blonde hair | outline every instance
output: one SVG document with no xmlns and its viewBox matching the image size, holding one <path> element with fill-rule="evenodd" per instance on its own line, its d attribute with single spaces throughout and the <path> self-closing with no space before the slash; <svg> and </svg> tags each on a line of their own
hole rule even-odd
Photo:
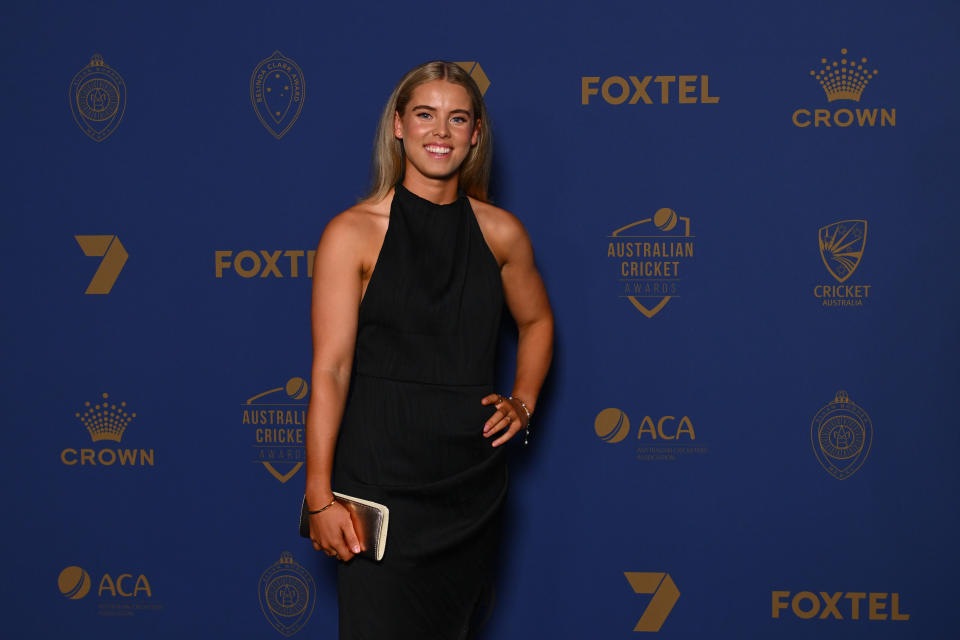
<svg viewBox="0 0 960 640">
<path fill-rule="evenodd" d="M 443 61 L 433 61 L 421 65 L 408 72 L 396 86 L 386 104 L 379 122 L 374 145 L 371 172 L 371 186 L 367 199 L 373 201 L 379 201 L 398 183 L 405 169 L 405 160 L 402 141 L 394 136 L 394 113 L 403 114 L 416 87 L 434 80 L 443 80 L 464 87 L 470 98 L 474 115 L 474 127 L 481 122 L 476 145 L 472 146 L 460 167 L 458 175 L 459 188 L 470 196 L 482 201 L 487 201 L 492 151 L 492 139 L 489 122 L 481 92 L 467 72 L 455 63 Z"/>
</svg>

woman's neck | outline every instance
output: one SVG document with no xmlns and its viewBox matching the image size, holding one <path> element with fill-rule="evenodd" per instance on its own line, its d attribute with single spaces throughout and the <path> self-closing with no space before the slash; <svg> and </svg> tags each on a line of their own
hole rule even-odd
<svg viewBox="0 0 960 640">
<path fill-rule="evenodd" d="M 415 172 L 407 171 L 402 182 L 403 186 L 412 193 L 424 199 L 439 205 L 452 203 L 457 200 L 459 183 L 457 175 L 444 179 L 427 178 Z"/>
</svg>

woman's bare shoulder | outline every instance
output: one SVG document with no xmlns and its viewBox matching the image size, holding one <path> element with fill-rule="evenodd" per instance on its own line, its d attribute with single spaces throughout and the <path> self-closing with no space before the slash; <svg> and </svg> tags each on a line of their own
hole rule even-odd
<svg viewBox="0 0 960 640">
<path fill-rule="evenodd" d="M 529 242 L 526 230 L 518 217 L 506 210 L 470 197 L 470 202 L 485 239 L 498 260 L 502 264 L 517 244 Z"/>
<path fill-rule="evenodd" d="M 390 197 L 377 201 L 364 200 L 349 208 L 333 217 L 327 224 L 320 241 L 320 247 L 329 246 L 351 247 L 361 249 L 371 244 L 376 244 L 381 241 L 386 229 L 389 218 Z"/>
</svg>

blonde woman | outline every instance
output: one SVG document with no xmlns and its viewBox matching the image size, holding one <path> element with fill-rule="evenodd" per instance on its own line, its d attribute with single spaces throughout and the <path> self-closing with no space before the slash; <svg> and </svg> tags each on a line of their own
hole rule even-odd
<svg viewBox="0 0 960 640">
<path fill-rule="evenodd" d="M 502 446 L 528 425 L 552 357 L 553 317 L 526 231 L 514 215 L 486 203 L 491 154 L 491 136 L 484 104 L 476 84 L 458 65 L 432 61 L 408 72 L 393 91 L 380 120 L 374 151 L 373 184 L 368 198 L 330 220 L 318 245 L 314 270 L 312 312 L 314 355 L 307 425 L 307 498 L 313 547 L 337 560 L 341 639 L 457 639 L 473 637 L 471 619 L 491 578 L 500 536 L 498 521 L 508 482 Z M 384 504 L 390 509 L 389 539 L 382 562 L 356 557 L 362 549 L 347 510 L 333 498 L 332 490 Z M 497 393 L 493 377 L 501 310 L 504 303 L 518 326 L 517 368 L 511 393 Z"/>
</svg>

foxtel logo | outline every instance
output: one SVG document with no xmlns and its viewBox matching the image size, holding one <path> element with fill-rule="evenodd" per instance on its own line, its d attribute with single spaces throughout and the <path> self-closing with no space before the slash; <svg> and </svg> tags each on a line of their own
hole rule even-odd
<svg viewBox="0 0 960 640">
<path fill-rule="evenodd" d="M 820 591 L 818 595 L 810 591 L 798 592 L 791 597 L 791 592 L 774 590 L 772 594 L 772 618 L 780 618 L 783 611 L 789 609 L 797 617 L 803 619 L 845 619 L 858 620 L 863 619 L 861 603 L 866 602 L 866 620 L 880 620 L 905 621 L 910 619 L 910 614 L 900 612 L 900 594 L 881 592 L 837 592 L 831 593 Z"/>
</svg>

